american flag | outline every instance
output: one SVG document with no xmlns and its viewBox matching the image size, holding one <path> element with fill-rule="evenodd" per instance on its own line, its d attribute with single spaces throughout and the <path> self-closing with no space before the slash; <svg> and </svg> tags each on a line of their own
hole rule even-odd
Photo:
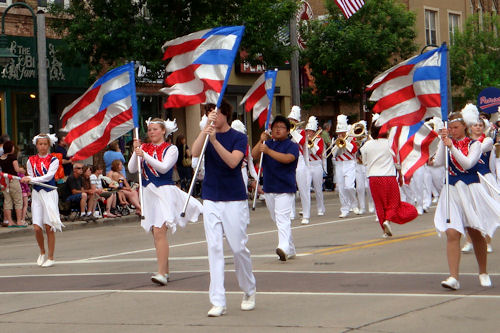
<svg viewBox="0 0 500 333">
<path fill-rule="evenodd" d="M 412 176 L 416 170 L 424 165 L 429 159 L 429 157 L 435 154 L 439 142 L 437 133 L 429 126 L 422 121 L 411 126 L 399 126 L 391 128 L 389 135 L 389 141 L 397 159 L 401 166 L 401 171 L 405 184 L 409 184 Z"/>
<path fill-rule="evenodd" d="M 259 120 L 259 127 L 265 126 L 266 129 L 268 126 L 272 108 L 272 104 L 276 81 L 277 75 L 277 70 L 268 70 L 257 79 L 240 103 L 240 105 L 245 104 L 245 110 L 248 112 L 253 109 L 253 120 Z"/>
<path fill-rule="evenodd" d="M 95 154 L 104 148 L 111 142 L 138 126 L 138 116 L 135 85 L 134 64 L 131 62 L 125 65 L 118 67 L 108 72 L 100 78 L 80 97 L 64 109 L 61 116 L 62 124 L 62 131 L 67 133 L 65 140 L 69 145 L 67 154 L 75 160 L 83 160 Z"/>
<path fill-rule="evenodd" d="M 365 3 L 363 0 L 336 0 L 336 4 L 340 9 L 345 17 L 348 19 L 358 11 Z"/>
<path fill-rule="evenodd" d="M 373 109 L 374 113 L 380 114 L 376 124 L 383 127 L 381 132 L 386 132 L 390 127 L 399 126 L 410 126 L 419 122 L 424 119 L 436 116 L 445 120 L 448 112 L 447 49 L 445 44 L 441 47 L 414 57 L 407 60 L 391 68 L 375 78 L 366 90 L 374 90 L 369 100 L 377 102 Z"/>
<path fill-rule="evenodd" d="M 166 72 L 171 74 L 165 80 L 166 87 L 160 90 L 169 96 L 163 107 L 168 108 L 181 107 L 198 104 L 211 103 L 220 106 L 231 70 L 244 30 L 244 26 L 226 26 L 200 31 L 166 42 L 162 48 L 164 52 L 163 60 L 171 59 L 166 68 Z"/>
</svg>

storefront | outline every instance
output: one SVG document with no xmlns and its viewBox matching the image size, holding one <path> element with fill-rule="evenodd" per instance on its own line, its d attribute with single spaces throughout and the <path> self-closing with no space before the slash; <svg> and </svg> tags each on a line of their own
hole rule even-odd
<svg viewBox="0 0 500 333">
<path fill-rule="evenodd" d="M 36 45 L 33 37 L 8 36 L 11 52 L 18 56 L 3 68 L 0 73 L 0 126 L 2 134 L 8 134 L 18 147 L 23 156 L 34 152 L 34 147 L 30 144 L 31 138 L 39 132 L 38 78 L 37 73 Z M 85 91 L 90 83 L 88 69 L 84 66 L 77 67 L 66 64 L 57 52 L 64 41 L 53 39 L 47 39 L 47 50 L 49 109 L 49 121 L 52 133 L 56 133 L 60 127 L 59 116 L 64 108 Z"/>
</svg>

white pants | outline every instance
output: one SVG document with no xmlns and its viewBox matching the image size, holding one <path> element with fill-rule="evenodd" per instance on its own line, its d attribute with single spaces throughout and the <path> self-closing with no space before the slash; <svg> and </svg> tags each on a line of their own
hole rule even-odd
<svg viewBox="0 0 500 333">
<path fill-rule="evenodd" d="M 341 205 L 341 213 L 348 214 L 351 209 L 357 207 L 357 204 L 355 188 L 355 165 L 356 163 L 353 159 L 348 161 L 335 161 L 335 174 L 336 186 L 339 192 L 339 196 Z"/>
<path fill-rule="evenodd" d="M 444 184 L 445 174 L 445 170 L 443 166 L 436 167 L 434 166 L 429 166 L 428 168 L 432 176 L 432 193 L 435 198 L 438 198 L 441 192 L 441 190 Z"/>
<path fill-rule="evenodd" d="M 432 203 L 432 175 L 430 171 L 430 168 L 426 165 L 422 167 L 424 171 L 423 178 L 424 187 L 423 194 L 423 207 L 426 211 L 429 208 Z"/>
<path fill-rule="evenodd" d="M 224 234 L 234 256 L 235 273 L 240 287 L 247 295 L 251 295 L 255 293 L 256 289 L 256 282 L 252 270 L 252 265 L 250 252 L 246 246 L 248 239 L 246 229 L 249 222 L 249 210 L 247 201 L 216 201 L 204 200 L 203 205 L 203 213 L 205 233 L 207 242 L 210 277 L 209 297 L 211 303 L 215 306 L 226 306 L 224 282 L 224 262 L 223 239 Z"/>
<path fill-rule="evenodd" d="M 368 201 L 369 211 L 372 212 L 374 211 L 374 206 L 373 199 L 371 195 L 371 191 L 370 191 L 368 178 L 366 175 L 366 167 L 362 164 L 356 163 L 356 173 L 355 177 L 356 183 L 356 189 L 358 204 L 358 208 L 363 211 L 367 210 L 366 209 L 366 205 L 365 194 L 368 195 Z"/>
<path fill-rule="evenodd" d="M 278 229 L 278 248 L 282 249 L 287 255 L 295 255 L 296 252 L 291 231 L 291 226 L 290 213 L 294 197 L 294 193 L 265 193 L 264 197 L 265 197 L 266 204 L 271 216 L 271 219 L 275 222 Z"/>
<path fill-rule="evenodd" d="M 311 196 L 310 192 L 311 180 L 311 174 L 309 169 L 306 165 L 304 159 L 300 154 L 299 158 L 296 171 L 296 180 L 299 191 L 301 202 L 302 207 L 303 217 L 309 219 L 310 217 Z"/>
<path fill-rule="evenodd" d="M 325 208 L 322 189 L 323 181 L 323 164 L 322 160 L 316 160 L 308 162 L 310 163 L 309 168 L 311 175 L 313 187 L 315 192 L 317 208 L 317 214 L 325 213 Z"/>
<path fill-rule="evenodd" d="M 409 185 L 411 189 L 414 196 L 413 198 L 415 201 L 417 210 L 421 215 L 423 207 L 424 187 L 424 167 L 422 166 L 415 171 L 412 177 Z"/>
</svg>

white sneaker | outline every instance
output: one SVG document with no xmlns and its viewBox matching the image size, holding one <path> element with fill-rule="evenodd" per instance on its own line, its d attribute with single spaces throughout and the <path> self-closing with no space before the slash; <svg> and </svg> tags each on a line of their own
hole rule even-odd
<svg viewBox="0 0 500 333">
<path fill-rule="evenodd" d="M 308 222 L 310 222 L 308 218 L 304 218 L 301 220 L 301 224 L 305 225 L 308 224 L 310 223 Z"/>
<path fill-rule="evenodd" d="M 285 252 L 280 248 L 276 248 L 276 253 L 279 257 L 280 262 L 281 261 L 285 261 L 287 260 L 287 256 Z"/>
<path fill-rule="evenodd" d="M 361 214 L 361 212 L 359 208 L 358 207 L 354 207 L 356 208 L 352 208 L 354 209 L 352 210 L 354 214 L 359 215 Z"/>
<path fill-rule="evenodd" d="M 492 253 L 493 251 L 491 244 L 487 244 L 487 253 Z"/>
<path fill-rule="evenodd" d="M 323 212 L 318 212 L 317 215 L 319 216 L 323 216 L 326 214 Z"/>
<path fill-rule="evenodd" d="M 212 306 L 212 308 L 207 312 L 208 317 L 219 317 L 225 314 L 226 314 L 226 308 L 222 306 Z"/>
<path fill-rule="evenodd" d="M 156 274 L 151 277 L 152 282 L 153 282 L 160 285 L 165 286 L 166 286 L 168 281 L 167 277 L 160 274 Z"/>
<path fill-rule="evenodd" d="M 461 252 L 468 253 L 470 253 L 473 249 L 473 244 L 469 242 L 466 241 L 464 245 L 461 250 Z"/>
<path fill-rule="evenodd" d="M 422 215 L 424 212 L 423 208 L 420 206 L 419 206 L 415 209 L 417 209 L 418 215 Z"/>
<path fill-rule="evenodd" d="M 349 212 L 345 212 L 347 213 L 342 213 L 338 216 L 341 218 L 344 218 L 348 216 L 349 214 Z"/>
<path fill-rule="evenodd" d="M 296 254 L 294 253 L 292 254 L 287 255 L 287 261 L 288 259 L 292 259 L 296 258 Z"/>
<path fill-rule="evenodd" d="M 40 254 L 37 260 L 37 264 L 38 266 L 42 266 L 44 263 L 46 259 L 46 255 L 44 254 Z"/>
<path fill-rule="evenodd" d="M 255 293 L 251 295 L 247 295 L 245 294 L 241 303 L 241 310 L 245 311 L 249 311 L 254 309 L 255 307 L 255 299 L 256 293 Z"/>
<path fill-rule="evenodd" d="M 95 211 L 93 214 L 95 218 L 100 218 L 101 216 L 100 212 L 99 211 Z"/>
<path fill-rule="evenodd" d="M 453 277 L 450 276 L 445 280 L 441 282 L 441 286 L 452 290 L 456 290 L 460 289 L 460 285 L 458 281 L 458 280 Z"/>
<path fill-rule="evenodd" d="M 49 267 L 52 267 L 55 263 L 55 261 L 50 259 L 47 260 L 40 266 L 45 268 Z"/>
<path fill-rule="evenodd" d="M 384 221 L 383 224 L 384 233 L 389 237 L 393 236 L 392 235 L 392 231 L 390 226 L 390 222 L 388 221 Z"/>
<path fill-rule="evenodd" d="M 483 287 L 492 287 L 492 283 L 490 278 L 488 274 L 484 273 L 479 275 L 480 285 Z"/>
</svg>

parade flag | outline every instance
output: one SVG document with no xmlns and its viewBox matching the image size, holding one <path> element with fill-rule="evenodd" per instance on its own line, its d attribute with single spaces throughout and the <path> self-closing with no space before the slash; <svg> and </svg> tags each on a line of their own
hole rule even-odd
<svg viewBox="0 0 500 333">
<path fill-rule="evenodd" d="M 13 176 L 7 173 L 1 172 L 0 173 L 0 189 L 3 191 L 7 189 L 8 188 L 8 184 L 12 181 L 13 177 Z"/>
<path fill-rule="evenodd" d="M 61 116 L 62 126 L 61 131 L 67 132 L 65 140 L 69 145 L 67 154 L 74 160 L 83 160 L 95 154 L 107 146 L 111 142 L 138 126 L 138 116 L 135 85 L 134 64 L 131 62 L 125 65 L 118 67 L 108 72 L 100 78 L 79 98 L 64 109 Z"/>
<path fill-rule="evenodd" d="M 381 114 L 376 124 L 382 127 L 381 132 L 386 132 L 390 127 L 399 126 L 410 126 L 418 123 L 424 119 L 436 116 L 444 120 L 447 120 L 448 105 L 447 46 L 444 43 L 441 47 L 409 59 L 391 68 L 375 78 L 367 88 L 368 91 L 373 90 L 370 100 L 376 102 L 372 112 Z"/>
<path fill-rule="evenodd" d="M 163 60 L 171 59 L 166 68 L 166 72 L 170 73 L 165 80 L 166 87 L 160 90 L 169 96 L 163 107 L 168 108 L 181 107 L 198 104 L 213 103 L 219 107 L 229 78 L 236 54 L 244 32 L 244 26 L 226 26 L 200 31 L 166 42 L 162 48 L 164 52 Z"/>
<path fill-rule="evenodd" d="M 401 164 L 401 171 L 405 184 L 409 184 L 414 172 L 419 168 L 426 164 L 430 157 L 435 154 L 439 142 L 437 133 L 429 126 L 422 121 L 410 126 L 399 126 L 391 128 L 389 135 L 389 142 L 398 162 Z"/>
<path fill-rule="evenodd" d="M 348 19 L 358 11 L 365 4 L 365 0 L 336 0 L 335 2 L 342 12 L 344 16 Z"/>
<path fill-rule="evenodd" d="M 259 126 L 261 127 L 265 125 L 266 130 L 268 127 L 272 108 L 272 104 L 276 81 L 277 75 L 277 70 L 268 70 L 257 79 L 240 103 L 240 105 L 245 104 L 245 110 L 248 112 L 253 109 L 253 120 L 259 120 Z"/>
</svg>

